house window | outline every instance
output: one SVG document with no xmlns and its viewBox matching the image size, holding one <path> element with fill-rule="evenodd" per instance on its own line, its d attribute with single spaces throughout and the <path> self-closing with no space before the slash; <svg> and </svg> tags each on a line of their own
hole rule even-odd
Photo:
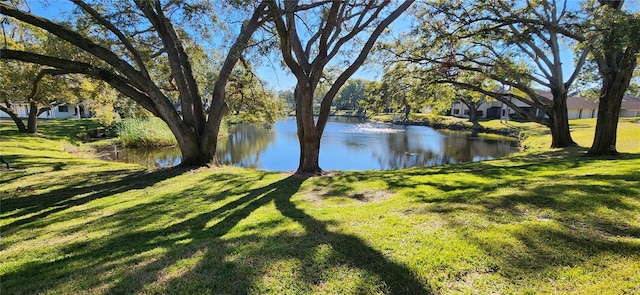
<svg viewBox="0 0 640 295">
<path fill-rule="evenodd" d="M 58 106 L 58 111 L 61 113 L 65 113 L 69 112 L 68 108 L 69 107 L 65 105 L 63 106 Z"/>
<path fill-rule="evenodd" d="M 454 114 L 457 115 L 461 112 L 460 111 L 459 109 L 454 109 Z"/>
</svg>

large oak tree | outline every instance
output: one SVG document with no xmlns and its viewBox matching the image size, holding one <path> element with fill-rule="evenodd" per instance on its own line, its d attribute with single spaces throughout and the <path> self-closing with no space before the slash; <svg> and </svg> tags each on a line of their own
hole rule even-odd
<svg viewBox="0 0 640 295">
<path fill-rule="evenodd" d="M 566 2 L 550 1 L 497 1 L 487 0 L 475 1 L 460 0 L 456 1 L 435 1 L 429 5 L 423 5 L 417 14 L 418 22 L 411 36 L 406 36 L 392 48 L 396 58 L 404 62 L 412 62 L 422 68 L 422 75 L 437 83 L 445 83 L 479 92 L 502 102 L 523 117 L 548 127 L 552 135 L 551 147 L 564 147 L 574 145 L 569 128 L 566 102 L 568 93 L 587 57 L 586 49 L 579 52 L 572 73 L 567 77 L 563 71 L 563 64 L 569 64 L 563 57 L 562 50 L 570 50 L 565 44 L 575 43 L 578 37 L 575 27 L 577 20 L 575 13 L 570 10 Z M 459 78 L 475 74 L 494 80 L 506 88 L 485 89 Z M 552 97 L 541 94 L 538 89 L 548 90 Z M 527 107 L 521 107 L 516 101 L 523 102 Z M 545 116 L 529 110 L 540 110 Z"/>
<path fill-rule="evenodd" d="M 601 88 L 598 96 L 599 100 L 597 124 L 593 143 L 587 154 L 597 156 L 606 155 L 618 155 L 616 146 L 617 134 L 617 128 L 622 101 L 631 81 L 638 62 L 637 58 L 640 51 L 640 12 L 633 13 L 623 10 L 624 1 L 615 1 L 601 0 L 596 3 L 592 1 L 587 2 L 586 9 L 590 16 L 583 43 L 591 50 L 593 60 L 597 65 L 598 71 L 601 78 Z"/>
<path fill-rule="evenodd" d="M 205 22 L 214 11 L 206 1 L 171 1 L 149 0 L 115 1 L 93 1 L 71 0 L 77 9 L 73 23 L 65 23 L 41 17 L 20 9 L 7 2 L 0 2 L 0 14 L 31 25 L 48 32 L 84 51 L 85 55 L 79 58 L 49 55 L 25 50 L 6 48 L 0 49 L 0 58 L 40 64 L 55 69 L 82 74 L 104 81 L 130 98 L 167 124 L 175 136 L 182 154 L 182 165 L 202 165 L 216 161 L 216 149 L 218 133 L 222 118 L 228 109 L 225 101 L 227 82 L 237 62 L 254 33 L 264 21 L 267 5 L 263 3 L 245 3 L 250 9 L 237 36 L 229 46 L 226 56 L 215 81 L 208 112 L 204 112 L 204 100 L 193 71 L 193 66 L 185 46 L 200 26 L 212 25 L 214 22 Z M 160 70 L 159 65 L 168 65 L 169 75 Z M 207 31 L 218 33 L 219 29 L 209 27 Z M 176 110 L 175 103 L 181 105 L 181 114 Z M 189 24 L 197 24 L 188 30 Z"/>
</svg>

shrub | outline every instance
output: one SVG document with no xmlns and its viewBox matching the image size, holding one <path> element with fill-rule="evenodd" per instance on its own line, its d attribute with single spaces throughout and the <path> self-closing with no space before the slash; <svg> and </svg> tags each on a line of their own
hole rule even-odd
<svg viewBox="0 0 640 295">
<path fill-rule="evenodd" d="M 159 118 L 151 117 L 153 118 L 132 118 L 124 119 L 116 124 L 116 128 L 118 132 L 122 145 L 126 147 L 150 147 L 173 146 L 177 145 L 177 141 L 168 126 Z"/>
</svg>

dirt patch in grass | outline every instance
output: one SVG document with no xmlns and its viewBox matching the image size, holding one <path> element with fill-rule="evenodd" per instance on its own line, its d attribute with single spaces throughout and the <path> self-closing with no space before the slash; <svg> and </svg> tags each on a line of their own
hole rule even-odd
<svg viewBox="0 0 640 295">
<path fill-rule="evenodd" d="M 363 203 L 371 203 L 380 202 L 392 197 L 394 193 L 386 190 L 372 189 L 367 188 L 355 191 L 342 191 L 329 188 L 323 188 L 304 192 L 305 200 L 314 203 L 319 203 L 326 202 L 331 200 L 340 202 L 341 200 L 344 201 L 351 200 Z"/>
</svg>

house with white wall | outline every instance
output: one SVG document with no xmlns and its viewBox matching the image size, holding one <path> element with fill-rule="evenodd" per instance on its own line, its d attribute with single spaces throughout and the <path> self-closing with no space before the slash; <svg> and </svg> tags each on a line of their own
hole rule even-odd
<svg viewBox="0 0 640 295">
<path fill-rule="evenodd" d="M 630 96 L 631 95 L 626 95 L 623 99 L 620 113 L 620 117 L 640 117 L 640 97 Z"/>
<path fill-rule="evenodd" d="M 597 101 L 575 96 L 571 96 L 567 98 L 568 119 L 577 119 L 592 118 L 596 118 L 598 113 L 598 103 Z"/>
<path fill-rule="evenodd" d="M 478 106 L 477 112 L 478 118 L 486 118 L 505 119 L 510 117 L 515 114 L 514 110 L 505 104 L 499 101 L 495 101 L 487 101 Z M 457 102 L 453 104 L 450 112 L 453 116 L 461 118 L 469 118 L 469 110 L 468 106 L 461 102 Z M 519 100 L 513 99 L 512 102 L 517 106 L 524 110 L 529 112 L 534 115 L 539 116 L 545 115 L 527 104 Z"/>
<path fill-rule="evenodd" d="M 568 119 L 573 119 L 596 118 L 598 114 L 598 101 L 576 96 L 569 96 L 567 99 Z M 488 101 L 478 107 L 478 118 L 496 118 L 505 119 L 515 114 L 515 111 L 502 102 L 496 101 Z M 620 117 L 640 117 L 640 97 L 626 95 L 623 100 L 620 113 Z M 469 118 L 469 109 L 462 101 L 452 104 L 451 115 L 462 118 Z M 537 109 L 533 108 L 521 101 L 514 99 L 513 102 L 519 107 L 533 115 L 538 116 L 546 116 L 543 112 Z M 552 97 L 550 92 L 538 91 L 540 95 L 551 99 Z"/>
<path fill-rule="evenodd" d="M 87 107 L 84 104 L 80 103 L 78 104 L 62 104 L 54 106 L 51 109 L 40 114 L 38 118 L 43 119 L 77 118 L 85 118 L 92 117 Z M 21 118 L 28 118 L 30 109 L 29 103 L 12 103 L 11 107 L 16 114 Z M 10 118 L 10 116 L 6 113 L 0 110 L 0 118 Z"/>
</svg>

